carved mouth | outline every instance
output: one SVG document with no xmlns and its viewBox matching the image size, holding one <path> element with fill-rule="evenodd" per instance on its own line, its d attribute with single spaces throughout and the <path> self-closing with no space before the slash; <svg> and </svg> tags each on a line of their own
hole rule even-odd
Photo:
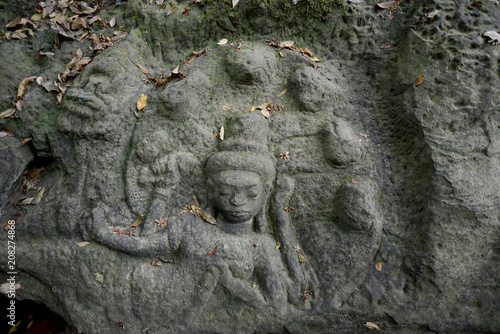
<svg viewBox="0 0 500 334">
<path fill-rule="evenodd" d="M 230 211 L 226 212 L 227 215 L 234 218 L 242 218 L 247 217 L 252 214 L 250 213 L 252 212 L 242 211 Z"/>
</svg>

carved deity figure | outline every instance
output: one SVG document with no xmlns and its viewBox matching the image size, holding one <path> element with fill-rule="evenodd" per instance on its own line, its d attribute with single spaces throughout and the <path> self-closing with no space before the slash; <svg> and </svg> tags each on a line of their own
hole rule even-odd
<svg viewBox="0 0 500 334">
<path fill-rule="evenodd" d="M 222 150 L 212 155 L 207 162 L 206 173 L 208 177 L 209 207 L 216 217 L 217 225 L 209 224 L 200 218 L 186 213 L 170 219 L 165 229 L 155 234 L 133 237 L 110 234 L 101 211 L 95 210 L 93 214 L 93 232 L 97 240 L 106 245 L 129 254 L 139 256 L 156 256 L 164 261 L 171 258 L 174 263 L 168 270 L 205 272 L 202 282 L 194 283 L 205 287 L 194 292 L 192 299 L 196 305 L 186 305 L 192 313 L 194 306 L 200 312 L 219 286 L 221 294 L 229 294 L 228 298 L 245 301 L 245 305 L 260 309 L 269 309 L 270 315 L 280 316 L 293 304 L 300 304 L 302 309 L 310 309 L 313 296 L 306 302 L 301 297 L 303 290 L 315 288 L 316 278 L 309 264 L 304 262 L 304 255 L 297 252 L 300 248 L 291 230 L 289 213 L 283 210 L 293 192 L 293 180 L 285 178 L 278 178 L 278 190 L 274 193 L 273 209 L 269 212 L 266 208 L 276 174 L 273 160 L 266 154 L 267 123 L 256 115 L 246 114 L 233 121 L 234 136 L 226 140 L 221 146 Z"/>
</svg>

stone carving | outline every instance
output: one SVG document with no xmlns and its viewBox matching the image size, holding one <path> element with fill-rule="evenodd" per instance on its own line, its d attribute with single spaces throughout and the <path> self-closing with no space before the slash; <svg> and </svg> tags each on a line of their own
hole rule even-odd
<svg viewBox="0 0 500 334">
<path fill-rule="evenodd" d="M 61 106 L 34 81 L 24 95 L 20 119 L 1 118 L 2 129 L 11 127 L 16 137 L 0 138 L 2 170 L 0 204 L 4 210 L 3 221 L 17 217 L 16 255 L 22 288 L 17 297 L 34 299 L 50 306 L 85 333 L 204 333 L 288 332 L 293 333 L 358 332 L 365 321 L 374 321 L 385 331 L 498 331 L 498 265 L 498 169 L 499 149 L 498 84 L 493 47 L 482 42 L 473 24 L 499 21 L 493 2 L 473 11 L 451 1 L 439 1 L 440 19 L 415 31 L 408 20 L 386 20 L 376 14 L 390 10 L 359 2 L 338 12 L 340 16 L 299 33 L 285 26 L 280 31 L 295 41 L 296 47 L 278 49 L 261 41 L 283 23 L 267 19 L 262 7 L 241 2 L 229 16 L 213 20 L 209 11 L 177 11 L 165 16 L 169 8 L 140 1 L 125 1 L 101 14 L 103 37 L 113 31 L 105 22 L 114 17 L 128 34 L 125 40 L 97 54 L 68 87 Z M 24 76 L 40 75 L 49 82 L 80 47 L 89 56 L 94 41 L 62 39 L 61 49 L 53 50 L 52 34 L 38 30 L 33 38 L 0 42 L 1 70 L 16 80 L 1 80 L 3 110 L 10 107 L 17 85 Z M 21 195 L 18 191 L 24 170 L 42 164 L 46 167 L 38 181 L 47 192 L 36 206 L 13 205 Z M 185 78 L 178 77 L 159 88 L 138 68 L 138 64 L 153 77 L 165 76 L 178 65 Z M 196 201 L 200 208 L 216 216 L 217 226 L 180 209 Z M 405 13 L 424 14 L 438 1 L 402 3 Z M 135 236 L 114 234 L 110 230 L 125 231 L 141 214 L 144 218 Z M 268 119 L 252 108 L 270 100 L 276 105 Z M 56 53 L 54 57 L 40 61 L 33 58 L 33 47 Z M 234 27 L 233 33 L 205 30 L 209 22 Z M 147 107 L 134 116 L 136 102 L 141 93 L 148 95 Z M 214 35 L 229 38 L 227 45 L 217 45 Z M 237 41 L 246 30 L 256 41 Z M 414 86 L 414 79 L 425 73 L 425 84 Z M 236 24 L 241 14 L 248 16 L 244 24 Z M 221 141 L 220 128 L 224 125 L 227 137 Z M 311 50 L 322 62 L 311 62 Z M 27 145 L 21 146 L 21 139 L 33 137 Z M 459 29 L 461 36 L 450 36 L 449 32 Z M 429 43 L 439 37 L 444 43 Z"/>
<path fill-rule="evenodd" d="M 316 276 L 308 263 L 300 263 L 300 256 L 306 256 L 303 250 L 299 257 L 299 246 L 292 233 L 289 214 L 283 211 L 293 191 L 293 180 L 284 178 L 279 181 L 279 188 L 275 194 L 273 219 L 269 219 L 270 215 L 266 207 L 275 177 L 274 163 L 268 156 L 266 143 L 267 126 L 260 116 L 248 114 L 237 118 L 234 123 L 235 136 L 222 143 L 223 150 L 211 156 L 208 160 L 206 170 L 208 178 L 209 197 L 215 211 L 217 225 L 209 225 L 200 218 L 186 214 L 170 218 L 166 230 L 151 235 L 128 238 L 110 233 L 100 210 L 94 210 L 92 227 L 97 240 L 118 250 L 137 256 L 158 256 L 161 260 L 174 259 L 175 265 L 170 269 L 177 274 L 180 269 L 186 275 L 192 276 L 204 268 L 202 288 L 192 292 L 191 300 L 196 304 L 186 303 L 183 310 L 199 315 L 218 284 L 232 297 L 244 301 L 247 305 L 260 309 L 268 309 L 269 315 L 282 316 L 289 310 L 288 303 L 299 305 L 301 291 L 310 288 L 318 293 Z M 142 174 L 160 175 L 161 171 L 151 173 L 149 166 L 140 168 L 138 173 L 130 171 L 127 178 L 139 179 L 138 183 L 143 183 Z M 142 162 L 152 161 L 158 153 L 147 156 L 141 153 Z M 302 309 L 310 308 L 314 295 L 303 303 Z M 177 180 L 167 172 L 165 180 Z M 159 132 L 151 135 L 160 137 L 166 134 Z M 169 184 L 162 183 L 159 187 L 169 188 Z M 147 183 L 155 179 L 145 177 Z M 166 198 L 157 198 L 161 202 Z"/>
</svg>

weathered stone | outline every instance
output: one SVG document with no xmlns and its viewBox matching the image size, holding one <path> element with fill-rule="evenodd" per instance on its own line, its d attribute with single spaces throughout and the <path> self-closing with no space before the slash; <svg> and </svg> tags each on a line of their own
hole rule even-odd
<svg viewBox="0 0 500 334">
<path fill-rule="evenodd" d="M 402 2 L 398 10 L 383 9 L 365 1 L 352 1 L 334 11 L 323 1 L 300 2 L 296 5 L 268 3 L 241 2 L 233 9 L 230 3 L 177 4 L 178 9 L 138 0 L 109 3 L 103 20 L 113 18 L 129 33 L 126 39 L 103 51 L 90 52 L 93 42 L 62 39 L 61 50 L 54 50 L 51 30 L 39 31 L 30 39 L 0 43 L 2 83 L 1 111 L 10 108 L 20 80 L 31 74 L 56 79 L 80 47 L 92 60 L 68 86 L 61 105 L 41 87 L 31 83 L 18 118 L 0 120 L 0 126 L 14 128 L 17 138 L 0 138 L 2 171 L 0 201 L 3 221 L 21 216 L 16 225 L 16 270 L 24 288 L 15 295 L 45 303 L 85 333 L 241 333 L 264 332 L 289 333 L 362 332 L 366 322 L 373 322 L 388 333 L 470 332 L 499 332 L 499 237 L 499 95 L 498 49 L 479 35 L 483 29 L 499 31 L 500 13 L 494 1 L 483 2 L 480 8 L 465 1 Z M 21 175 L 30 164 L 45 167 L 36 186 L 47 189 L 38 205 L 13 206 L 20 197 Z M 275 37 L 296 42 L 296 50 L 273 48 L 265 42 Z M 32 58 L 42 47 L 56 52 L 55 57 L 40 63 Z M 158 88 L 153 83 L 179 66 L 180 75 Z M 434 19 L 414 26 L 419 17 L 439 9 Z M 142 93 L 148 97 L 146 107 L 139 112 L 135 104 Z M 302 47 L 312 50 L 322 62 L 313 62 Z M 209 51 L 194 58 L 192 52 L 210 47 Z M 32 136 L 29 148 L 19 141 Z M 0 259 L 6 273 L 7 252 Z M 423 74 L 424 82 L 417 86 L 414 81 Z M 0 241 L 7 244 L 8 234 L 2 233 Z M 82 248 L 76 245 L 83 240 L 91 242 Z M 112 36 L 112 28 L 98 32 Z M 216 45 L 224 37 L 229 44 Z M 328 16 L 323 22 L 315 13 Z M 35 196 L 35 188 L 24 195 Z M 146 76 L 137 65 L 149 70 Z"/>
</svg>

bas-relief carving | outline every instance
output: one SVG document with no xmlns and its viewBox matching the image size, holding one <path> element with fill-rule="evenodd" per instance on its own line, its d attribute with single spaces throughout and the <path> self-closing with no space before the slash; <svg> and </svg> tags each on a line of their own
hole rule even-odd
<svg viewBox="0 0 500 334">
<path fill-rule="evenodd" d="M 300 63 L 293 64 L 300 69 L 291 74 L 290 100 L 296 104 L 286 105 L 285 113 L 291 114 L 289 126 L 305 134 L 308 130 L 293 122 L 308 114 L 323 120 L 319 130 L 308 135 L 317 138 L 320 163 L 314 159 L 303 164 L 324 164 L 330 166 L 326 173 L 335 190 L 325 189 L 332 200 L 329 206 L 330 214 L 308 222 L 315 238 L 308 240 L 294 220 L 295 212 L 289 213 L 282 209 L 301 196 L 300 176 L 274 153 L 280 142 L 279 134 L 273 132 L 279 119 L 266 119 L 259 115 L 235 111 L 230 115 L 214 115 L 229 124 L 227 138 L 218 145 L 211 139 L 217 123 L 197 125 L 193 146 L 179 139 L 191 137 L 186 122 L 196 122 L 203 108 L 217 109 L 210 101 L 214 94 L 209 70 L 204 74 L 203 57 L 195 62 L 185 67 L 186 79 L 171 83 L 159 94 L 150 119 L 144 116 L 126 136 L 127 145 L 117 144 L 118 150 L 112 157 L 124 155 L 126 160 L 117 163 L 125 180 L 122 186 L 128 200 L 127 204 L 119 203 L 121 212 L 129 219 L 140 214 L 146 217 L 139 235 L 133 237 L 111 234 L 108 229 L 121 223 L 110 214 L 112 200 L 93 209 L 89 225 L 90 233 L 100 242 L 116 250 L 135 256 L 175 260 L 175 264 L 162 266 L 164 276 L 172 279 L 158 278 L 151 287 L 165 293 L 164 308 L 174 309 L 171 320 L 184 319 L 183 312 L 197 315 L 223 295 L 242 307 L 237 301 L 259 310 L 268 318 L 288 316 L 309 310 L 323 311 L 343 305 L 352 293 L 352 285 L 362 283 L 367 266 L 371 265 L 380 240 L 382 219 L 376 203 L 376 186 L 369 175 L 363 175 L 357 184 L 342 184 L 339 180 L 342 175 L 355 175 L 357 168 L 368 163 L 366 148 L 354 134 L 356 125 L 342 119 L 342 114 L 336 114 L 333 100 L 338 100 L 335 89 L 339 84 L 323 77 L 321 72 Z M 68 91 L 68 96 L 85 102 L 82 108 L 67 102 L 66 110 L 59 122 L 62 131 L 92 140 L 92 144 L 106 150 L 110 146 L 106 125 L 116 121 L 125 124 L 135 121 L 129 107 L 122 107 L 116 100 L 117 114 L 96 119 L 95 112 L 102 109 L 93 98 L 86 99 L 88 92 L 107 88 L 105 83 L 93 84 L 94 80 L 101 80 L 94 72 L 104 73 L 96 58 L 86 80 L 84 72 L 79 83 Z M 279 76 L 273 50 L 261 53 L 245 51 L 233 57 L 227 51 L 224 59 L 227 70 L 240 73 L 231 79 L 240 88 L 227 90 L 237 97 L 242 86 L 250 86 L 249 91 L 258 93 L 266 74 Z M 204 208 L 214 214 L 218 225 L 209 225 L 200 218 L 188 214 L 176 215 L 180 203 L 188 204 L 193 193 L 197 193 Z M 67 126 L 72 116 L 102 125 L 88 130 Z M 297 218 L 303 222 L 311 207 L 304 203 Z M 161 216 L 169 221 L 164 229 L 153 223 Z M 75 160 L 83 162 L 94 159 L 79 151 Z M 109 156 L 87 167 L 92 169 L 103 163 L 111 163 Z M 315 292 L 302 301 L 303 291 L 312 288 Z M 145 267 L 135 268 L 134 275 L 141 275 Z M 185 298 L 175 298 L 180 288 L 184 291 Z M 205 254 L 213 249 L 219 249 L 212 257 Z M 146 297 L 134 296 L 137 304 Z M 85 179 L 87 186 L 98 180 Z M 123 151 L 127 147 L 131 148 L 128 155 Z M 119 191 L 119 180 L 113 183 Z M 305 261 L 299 259 L 298 248 Z M 151 312 L 158 308 L 151 305 Z"/>
</svg>

